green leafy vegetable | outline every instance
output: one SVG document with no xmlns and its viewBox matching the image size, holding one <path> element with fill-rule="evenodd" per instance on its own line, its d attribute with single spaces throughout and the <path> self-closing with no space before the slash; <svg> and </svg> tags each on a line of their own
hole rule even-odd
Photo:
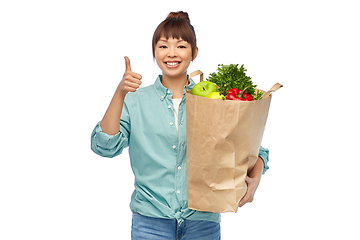
<svg viewBox="0 0 360 240">
<path fill-rule="evenodd" d="M 242 90 L 247 87 L 248 87 L 245 92 L 252 95 L 253 100 L 257 100 L 262 96 L 262 92 L 254 90 L 257 85 L 254 85 L 250 77 L 246 75 L 247 68 L 246 70 L 242 64 L 239 69 L 239 64 L 233 64 L 227 65 L 219 64 L 218 66 L 217 73 L 211 73 L 209 77 L 206 80 L 214 83 L 221 88 L 218 88 L 220 92 L 224 91 L 224 87 L 226 84 L 226 89 L 236 88 Z"/>
</svg>

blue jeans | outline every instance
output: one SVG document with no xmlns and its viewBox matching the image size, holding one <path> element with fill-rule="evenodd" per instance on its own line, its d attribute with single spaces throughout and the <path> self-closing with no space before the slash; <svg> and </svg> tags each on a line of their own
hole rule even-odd
<svg viewBox="0 0 360 240">
<path fill-rule="evenodd" d="M 166 219 L 149 217 L 141 215 L 137 213 L 133 213 L 131 235 L 131 240 L 220 240 L 220 224 L 215 222 L 207 221 L 184 220 L 179 227 L 176 219 Z"/>
</svg>

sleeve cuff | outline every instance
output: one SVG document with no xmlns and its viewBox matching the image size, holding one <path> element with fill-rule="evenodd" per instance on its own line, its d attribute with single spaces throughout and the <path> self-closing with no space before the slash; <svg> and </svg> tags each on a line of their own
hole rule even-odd
<svg viewBox="0 0 360 240">
<path fill-rule="evenodd" d="M 116 135 L 109 135 L 103 132 L 102 131 L 100 124 L 102 122 L 98 122 L 93 131 L 91 137 L 91 147 L 92 151 L 101 156 L 106 157 L 113 157 L 120 153 L 121 153 L 121 147 L 123 147 L 121 139 L 121 135 L 119 131 Z"/>
<path fill-rule="evenodd" d="M 96 135 L 97 144 L 103 147 L 111 147 L 112 143 L 116 141 L 119 136 L 120 132 L 114 135 L 110 135 L 106 133 L 103 132 L 100 125 L 101 121 L 100 123 L 99 121 L 94 130 L 94 131 Z"/>
<path fill-rule="evenodd" d="M 264 166 L 262 174 L 266 174 L 265 173 L 269 168 L 268 164 L 269 158 L 269 150 L 261 146 L 260 145 L 259 156 L 263 161 L 264 162 Z"/>
</svg>

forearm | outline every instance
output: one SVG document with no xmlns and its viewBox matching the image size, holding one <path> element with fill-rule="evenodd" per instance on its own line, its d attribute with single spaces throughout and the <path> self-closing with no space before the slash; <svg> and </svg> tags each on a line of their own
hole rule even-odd
<svg viewBox="0 0 360 240">
<path fill-rule="evenodd" d="M 120 124 L 120 119 L 124 101 L 125 95 L 124 95 L 117 89 L 105 114 L 101 122 L 100 126 L 103 132 L 109 135 L 114 135 L 118 133 L 119 132 Z"/>
<path fill-rule="evenodd" d="M 263 160 L 259 157 L 258 157 L 257 161 L 254 166 L 248 174 L 248 175 L 250 178 L 254 178 L 260 181 L 261 176 L 263 171 L 264 165 L 264 164 Z"/>
</svg>

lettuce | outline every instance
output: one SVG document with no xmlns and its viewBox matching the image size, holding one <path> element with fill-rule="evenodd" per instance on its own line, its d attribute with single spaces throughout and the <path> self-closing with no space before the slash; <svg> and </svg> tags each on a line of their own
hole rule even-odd
<svg viewBox="0 0 360 240">
<path fill-rule="evenodd" d="M 244 68 L 244 64 L 239 68 L 239 64 L 233 64 L 227 65 L 219 64 L 218 67 L 217 72 L 211 73 L 209 77 L 205 80 L 215 83 L 215 84 L 220 87 L 218 91 L 222 92 L 224 91 L 224 87 L 226 84 L 226 89 L 228 90 L 232 88 L 236 88 L 242 90 L 247 87 L 248 87 L 245 92 L 252 95 L 253 100 L 257 100 L 261 97 L 262 93 L 255 90 L 257 85 L 254 85 L 250 77 L 246 75 L 247 69 Z"/>
</svg>

